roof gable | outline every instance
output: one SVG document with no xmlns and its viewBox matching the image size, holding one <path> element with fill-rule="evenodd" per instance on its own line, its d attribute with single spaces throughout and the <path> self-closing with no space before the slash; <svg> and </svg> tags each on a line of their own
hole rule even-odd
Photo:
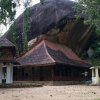
<svg viewBox="0 0 100 100">
<path fill-rule="evenodd" d="M 0 38 L 0 47 L 15 47 L 15 45 L 7 39 L 5 38 Z"/>
</svg>

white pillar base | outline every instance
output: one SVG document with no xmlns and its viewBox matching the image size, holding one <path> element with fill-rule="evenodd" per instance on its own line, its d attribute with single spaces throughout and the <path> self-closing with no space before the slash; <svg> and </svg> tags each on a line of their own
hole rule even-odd
<svg viewBox="0 0 100 100">
<path fill-rule="evenodd" d="M 92 84 L 95 84 L 95 77 L 92 77 Z"/>
<path fill-rule="evenodd" d="M 6 84 L 12 84 L 13 82 L 13 66 L 14 65 L 11 64 L 7 65 L 7 73 Z"/>
<path fill-rule="evenodd" d="M 96 68 L 95 71 L 96 76 L 95 77 L 95 82 L 97 85 L 100 81 L 99 77 L 98 68 Z"/>
</svg>

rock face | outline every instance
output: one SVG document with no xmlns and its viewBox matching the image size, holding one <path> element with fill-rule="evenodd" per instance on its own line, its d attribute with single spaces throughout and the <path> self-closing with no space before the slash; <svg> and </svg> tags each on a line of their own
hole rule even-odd
<svg viewBox="0 0 100 100">
<path fill-rule="evenodd" d="M 47 40 L 57 43 L 68 46 L 69 47 L 76 53 L 79 54 L 81 54 L 84 49 L 89 49 L 87 47 L 89 46 L 87 45 L 91 45 L 87 43 L 89 43 L 92 38 L 93 40 L 93 27 L 91 26 L 84 25 L 83 19 L 78 19 L 80 20 L 68 20 L 67 22 L 62 29 L 62 30 L 59 28 L 55 27 L 49 30 L 46 34 L 40 35 L 30 41 L 29 42 L 29 47 L 31 47 L 31 48 L 42 40 L 44 39 Z"/>
<path fill-rule="evenodd" d="M 31 32 L 32 33 L 28 34 L 29 40 L 33 38 L 35 36 L 37 36 L 41 34 L 45 34 L 50 28 L 54 27 L 54 25 L 56 25 L 62 18 L 66 17 L 70 18 L 73 17 L 73 19 L 75 14 L 72 8 L 74 4 L 73 2 L 66 0 L 47 0 L 43 5 L 39 3 L 40 4 L 34 5 L 34 6 L 30 8 L 30 12 L 31 26 Z M 23 13 L 16 21 L 16 30 L 17 36 L 21 36 L 19 35 L 21 34 L 23 30 L 22 31 L 23 23 Z M 6 35 L 9 39 L 11 38 L 10 35 L 11 34 L 10 31 L 10 29 L 6 34 Z"/>
<path fill-rule="evenodd" d="M 72 1 L 66 0 L 45 0 L 44 4 L 43 5 L 39 3 L 30 8 L 30 14 L 31 26 L 31 30 L 29 34 L 28 35 L 28 41 L 37 37 L 39 37 L 38 39 L 42 39 L 40 37 L 44 38 L 54 42 L 58 42 L 62 44 L 64 44 L 68 46 L 75 52 L 78 54 L 80 54 L 85 47 L 89 39 L 92 35 L 91 28 L 92 30 L 92 27 L 84 25 L 84 19 L 80 18 L 82 19 L 77 20 L 75 19 L 75 15 L 76 13 L 73 8 L 74 7 L 74 3 Z M 19 47 L 21 51 L 22 44 L 22 40 L 23 26 L 23 15 L 24 14 L 20 15 L 18 19 L 16 19 L 16 41 L 18 45 L 18 49 Z M 5 33 L 3 37 L 5 37 L 12 41 L 11 37 L 11 29 L 9 29 L 9 31 Z M 43 35 L 44 34 L 46 35 Z"/>
</svg>

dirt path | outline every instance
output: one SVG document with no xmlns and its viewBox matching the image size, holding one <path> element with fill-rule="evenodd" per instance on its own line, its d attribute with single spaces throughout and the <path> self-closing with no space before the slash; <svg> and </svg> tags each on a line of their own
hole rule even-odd
<svg viewBox="0 0 100 100">
<path fill-rule="evenodd" d="M 41 87 L 25 88 L 21 88 L 5 89 L 0 89 L 0 100 L 100 100 L 100 86 L 89 86 L 73 85 L 69 85 L 65 86 L 45 86 Z"/>
</svg>

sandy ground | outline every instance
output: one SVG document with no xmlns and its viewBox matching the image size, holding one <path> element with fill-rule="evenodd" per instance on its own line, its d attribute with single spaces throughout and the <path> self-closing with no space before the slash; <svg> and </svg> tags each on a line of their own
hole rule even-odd
<svg viewBox="0 0 100 100">
<path fill-rule="evenodd" d="M 65 86 L 46 86 L 40 87 L 24 88 L 18 88 L 4 89 L 0 89 L 0 100 L 100 100 L 100 86 L 90 86 L 74 85 L 69 85 Z"/>
</svg>

